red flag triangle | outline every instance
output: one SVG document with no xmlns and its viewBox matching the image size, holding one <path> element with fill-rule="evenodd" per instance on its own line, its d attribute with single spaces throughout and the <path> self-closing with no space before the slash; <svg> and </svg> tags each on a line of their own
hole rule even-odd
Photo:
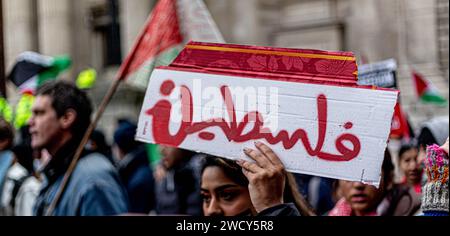
<svg viewBox="0 0 450 236">
<path fill-rule="evenodd" d="M 176 0 L 160 0 L 155 7 L 131 52 L 127 57 L 119 70 L 118 79 L 125 79 L 130 74 L 134 72 L 148 60 L 156 56 L 167 49 L 175 45 L 182 43 L 183 39 L 180 29 L 178 20 Z"/>
<path fill-rule="evenodd" d="M 414 71 L 413 72 L 413 77 L 416 90 L 418 96 L 421 97 L 425 92 L 428 86 L 428 85 L 424 78 L 419 74 Z"/>
</svg>

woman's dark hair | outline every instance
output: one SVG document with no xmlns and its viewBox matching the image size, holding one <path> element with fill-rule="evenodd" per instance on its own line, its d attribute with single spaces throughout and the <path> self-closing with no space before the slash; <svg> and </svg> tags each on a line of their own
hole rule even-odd
<svg viewBox="0 0 450 236">
<path fill-rule="evenodd" d="M 207 167 L 218 167 L 222 169 L 227 177 L 237 184 L 244 187 L 248 187 L 249 182 L 243 173 L 241 168 L 235 161 L 228 159 L 212 156 L 208 156 L 204 158 L 201 171 L 201 175 L 203 175 L 204 171 Z"/>
<path fill-rule="evenodd" d="M 398 154 L 398 160 L 401 160 L 402 159 L 402 155 L 406 152 L 412 149 L 416 149 L 416 146 L 409 143 L 405 144 L 403 144 L 400 148 Z"/>
<path fill-rule="evenodd" d="M 241 168 L 235 161 L 228 159 L 212 156 L 206 156 L 203 161 L 201 172 L 202 176 L 204 171 L 207 167 L 218 167 L 222 169 L 225 175 L 238 185 L 248 188 L 248 180 L 243 173 Z M 290 173 L 286 172 L 286 179 L 284 195 L 283 197 L 285 202 L 290 202 L 294 203 L 297 208 L 302 216 L 309 216 L 316 215 L 313 209 L 300 193 L 297 186 L 294 176 Z"/>
<path fill-rule="evenodd" d="M 383 161 L 382 166 L 383 179 L 384 183 L 385 190 L 388 190 L 391 186 L 393 182 L 394 174 L 394 170 L 395 168 L 392 161 L 392 157 L 388 149 L 386 149 L 385 152 Z"/>
<path fill-rule="evenodd" d="M 298 185 L 294 176 L 292 173 L 286 172 L 286 183 L 284 195 L 284 201 L 287 202 L 293 202 L 299 211 L 302 216 L 315 216 L 317 215 L 314 209 L 299 191 L 298 186 Z"/>
</svg>

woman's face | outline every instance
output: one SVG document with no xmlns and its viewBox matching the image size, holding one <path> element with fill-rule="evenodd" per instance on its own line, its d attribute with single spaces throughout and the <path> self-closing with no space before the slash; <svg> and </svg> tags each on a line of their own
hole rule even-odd
<svg viewBox="0 0 450 236">
<path fill-rule="evenodd" d="M 202 175 L 201 184 L 201 193 L 203 201 L 203 211 L 205 216 L 235 216 L 245 214 L 253 214 L 255 213 L 247 187 L 239 185 L 226 176 L 224 172 L 220 167 L 214 166 L 206 167 Z"/>
<path fill-rule="evenodd" d="M 342 194 L 348 203 L 350 204 L 353 211 L 356 215 L 364 215 L 364 213 L 368 213 L 375 210 L 381 200 L 381 198 L 383 191 L 380 187 L 380 190 L 373 186 L 364 184 L 360 182 L 354 182 L 350 181 L 340 180 L 339 183 L 340 189 L 341 187 Z M 380 183 L 380 186 L 383 186 L 382 183 Z"/>
<path fill-rule="evenodd" d="M 403 172 L 404 173 L 408 183 L 411 184 L 416 184 L 420 182 L 421 178 L 421 173 L 420 166 L 418 163 L 418 151 L 414 148 L 413 148 L 409 150 L 408 151 L 404 152 L 400 158 L 400 162 L 399 164 L 400 168 Z"/>
</svg>

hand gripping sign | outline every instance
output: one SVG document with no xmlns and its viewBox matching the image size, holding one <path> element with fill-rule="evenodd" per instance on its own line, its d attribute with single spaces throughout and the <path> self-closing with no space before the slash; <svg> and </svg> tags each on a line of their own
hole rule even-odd
<svg viewBox="0 0 450 236">
<path fill-rule="evenodd" d="M 354 181 L 360 181 L 378 186 L 380 181 L 381 165 L 383 160 L 395 104 L 398 96 L 398 91 L 357 85 L 357 67 L 353 53 L 246 46 L 190 42 L 170 66 L 157 68 L 152 74 L 140 116 L 136 139 L 145 142 L 168 145 L 232 159 L 246 158 L 243 152 L 244 147 L 253 147 L 255 141 L 260 141 L 269 145 L 278 155 L 288 171 L 307 174 Z"/>
</svg>

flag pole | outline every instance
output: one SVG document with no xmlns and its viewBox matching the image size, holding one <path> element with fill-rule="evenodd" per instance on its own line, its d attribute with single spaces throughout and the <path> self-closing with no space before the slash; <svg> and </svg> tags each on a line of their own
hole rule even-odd
<svg viewBox="0 0 450 236">
<path fill-rule="evenodd" d="M 103 99 L 95 116 L 93 121 L 90 124 L 81 141 L 69 166 L 59 187 L 54 199 L 51 203 L 48 209 L 45 214 L 47 216 L 51 216 L 62 195 L 69 180 L 74 170 L 84 148 L 97 124 L 116 91 L 126 75 L 126 72 L 131 64 L 132 56 L 136 51 L 142 38 L 145 36 L 146 29 L 149 22 L 151 18 L 152 14 L 151 13 L 144 25 L 144 27 L 139 36 L 128 57 L 124 62 L 124 66 L 120 68 L 114 80 L 107 93 Z"/>
</svg>

